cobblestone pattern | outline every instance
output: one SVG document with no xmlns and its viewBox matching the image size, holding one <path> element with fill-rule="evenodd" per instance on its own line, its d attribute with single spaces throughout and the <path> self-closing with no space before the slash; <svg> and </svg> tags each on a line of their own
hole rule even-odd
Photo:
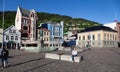
<svg viewBox="0 0 120 72">
<path fill-rule="evenodd" d="M 120 48 L 103 48 L 99 49 L 94 49 L 85 51 L 79 54 L 81 55 L 85 58 L 84 59 L 82 62 L 78 63 L 63 61 L 59 60 L 45 59 L 44 54 L 45 53 L 32 53 L 23 51 L 15 50 L 10 50 L 10 55 L 9 62 L 11 65 L 10 67 L 3 69 L 1 67 L 1 61 L 0 64 L 0 72 L 120 72 Z"/>
</svg>

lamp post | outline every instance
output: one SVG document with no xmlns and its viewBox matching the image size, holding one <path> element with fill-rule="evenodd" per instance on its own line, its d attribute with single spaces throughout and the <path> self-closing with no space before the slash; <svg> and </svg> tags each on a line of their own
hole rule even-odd
<svg viewBox="0 0 120 72">
<path fill-rule="evenodd" d="M 41 28 L 40 33 L 40 38 L 41 36 L 40 40 L 41 46 L 42 48 L 44 43 L 43 38 L 43 32 L 44 32 Z"/>
<path fill-rule="evenodd" d="M 4 12 L 5 2 L 4 1 L 6 0 L 3 0 L 3 10 L 2 23 L 2 30 L 3 28 L 2 35 L 2 49 L 4 45 Z"/>
</svg>

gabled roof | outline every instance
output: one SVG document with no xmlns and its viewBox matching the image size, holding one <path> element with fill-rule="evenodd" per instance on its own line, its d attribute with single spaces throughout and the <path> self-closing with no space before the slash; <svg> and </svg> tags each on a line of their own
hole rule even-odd
<svg viewBox="0 0 120 72">
<path fill-rule="evenodd" d="M 14 27 L 16 26 L 12 25 L 11 26 L 4 30 L 4 34 L 6 32 L 13 27 Z M 19 29 L 18 32 L 20 33 Z M 17 30 L 16 27 L 15 29 Z"/>
<path fill-rule="evenodd" d="M 5 32 L 12 28 L 13 27 L 15 26 L 13 25 L 11 25 L 11 26 L 4 30 L 4 32 Z"/>
<path fill-rule="evenodd" d="M 80 31 L 80 33 L 83 32 L 95 31 L 100 30 L 108 31 L 113 32 L 118 32 L 109 27 L 103 26 L 92 26 L 94 27 L 87 28 L 84 30 Z"/>
<path fill-rule="evenodd" d="M 24 16 L 29 17 L 30 13 L 30 11 L 22 8 L 20 7 L 19 6 L 22 16 Z"/>
</svg>

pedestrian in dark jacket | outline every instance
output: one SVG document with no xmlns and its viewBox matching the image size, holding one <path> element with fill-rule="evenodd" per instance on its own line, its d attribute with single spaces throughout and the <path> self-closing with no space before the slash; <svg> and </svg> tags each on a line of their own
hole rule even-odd
<svg viewBox="0 0 120 72">
<path fill-rule="evenodd" d="M 9 65 L 8 62 L 9 51 L 8 51 L 6 46 L 4 46 L 1 52 L 1 56 L 2 68 L 4 68 Z"/>
</svg>

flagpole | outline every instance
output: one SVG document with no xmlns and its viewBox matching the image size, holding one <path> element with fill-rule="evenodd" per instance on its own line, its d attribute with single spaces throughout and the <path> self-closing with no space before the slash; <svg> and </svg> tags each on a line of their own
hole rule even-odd
<svg viewBox="0 0 120 72">
<path fill-rule="evenodd" d="M 3 13 L 2 22 L 3 20 L 2 27 L 3 31 L 2 32 L 2 49 L 4 45 L 4 10 L 5 4 L 4 0 L 3 1 Z"/>
</svg>

